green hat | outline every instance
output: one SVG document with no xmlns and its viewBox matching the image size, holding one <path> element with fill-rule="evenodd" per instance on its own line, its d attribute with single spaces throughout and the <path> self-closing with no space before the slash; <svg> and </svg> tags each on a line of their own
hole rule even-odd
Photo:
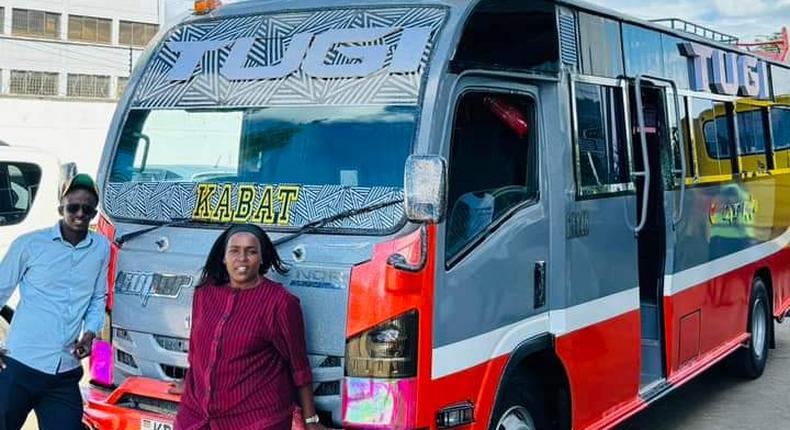
<svg viewBox="0 0 790 430">
<path fill-rule="evenodd" d="M 64 186 L 61 198 L 66 196 L 70 192 L 78 189 L 82 189 L 91 192 L 96 198 L 98 202 L 99 198 L 99 192 L 95 181 L 88 175 L 80 172 L 68 180 Z"/>
</svg>

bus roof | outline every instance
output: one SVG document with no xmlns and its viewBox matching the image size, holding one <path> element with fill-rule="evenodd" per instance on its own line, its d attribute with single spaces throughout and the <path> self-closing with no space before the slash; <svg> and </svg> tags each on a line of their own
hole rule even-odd
<svg viewBox="0 0 790 430">
<path fill-rule="evenodd" d="M 408 2 L 401 0 L 335 0 L 330 3 L 326 0 L 246 0 L 225 5 L 208 15 L 213 18 L 239 16 L 267 12 L 275 12 L 292 11 L 325 8 L 330 4 L 332 8 L 346 7 L 381 6 L 396 6 L 413 7 L 418 5 L 429 6 L 433 5 L 447 7 L 461 13 L 465 14 L 481 3 L 487 1 L 501 5 L 524 3 L 523 0 L 498 0 L 494 2 L 490 0 L 423 0 Z M 610 18 L 626 23 L 638 25 L 664 33 L 671 34 L 686 40 L 694 41 L 729 51 L 755 56 L 755 54 L 739 47 L 705 38 L 694 34 L 677 30 L 646 20 L 620 13 L 614 10 L 596 5 L 580 0 L 546 0 L 552 3 Z M 760 58 L 767 63 L 787 67 L 788 65 L 764 58 Z M 205 16 L 194 16 L 187 21 L 205 20 Z"/>
</svg>

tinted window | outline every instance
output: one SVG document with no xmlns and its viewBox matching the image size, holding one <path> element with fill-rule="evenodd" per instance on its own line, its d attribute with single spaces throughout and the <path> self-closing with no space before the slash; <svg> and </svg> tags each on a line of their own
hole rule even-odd
<svg viewBox="0 0 790 430">
<path fill-rule="evenodd" d="M 337 185 L 355 187 L 403 187 L 403 165 L 411 148 L 416 112 L 415 107 L 381 106 L 308 107 L 304 106 L 215 111 L 211 110 L 183 110 L 132 111 L 125 126 L 113 167 L 111 182 L 153 182 L 162 181 L 318 185 Z"/>
<path fill-rule="evenodd" d="M 726 117 L 727 113 L 724 105 L 720 103 L 714 103 L 710 100 L 691 98 L 691 116 L 694 121 L 694 137 L 697 150 L 699 175 L 702 178 L 733 174 L 732 165 L 730 157 L 731 151 L 731 141 Z"/>
<path fill-rule="evenodd" d="M 766 125 L 764 121 L 765 116 L 762 108 L 755 106 L 744 104 L 738 104 L 737 109 L 736 118 L 738 126 L 739 145 L 739 149 L 741 157 L 741 170 L 744 172 L 764 172 L 768 169 L 766 151 Z"/>
<path fill-rule="evenodd" d="M 623 75 L 623 65 L 619 23 L 608 19 L 579 12 L 580 50 L 582 61 L 582 69 L 584 74 L 611 77 L 617 77 Z"/>
<path fill-rule="evenodd" d="M 458 105 L 455 117 L 449 169 L 449 213 L 446 243 L 446 253 L 449 259 L 457 255 L 467 244 L 484 235 L 489 228 L 516 206 L 523 202 L 537 197 L 537 171 L 535 138 L 519 124 L 528 124 L 532 119 L 533 105 L 531 99 L 523 97 L 475 93 L 464 96 Z"/>
<path fill-rule="evenodd" d="M 626 72 L 630 76 L 635 76 L 641 74 L 647 74 L 657 76 L 664 76 L 664 66 L 663 62 L 664 56 L 661 39 L 661 34 L 655 31 L 627 24 L 623 24 L 623 36 Z"/>
<path fill-rule="evenodd" d="M 688 58 L 680 54 L 679 47 L 683 40 L 662 33 L 661 38 L 663 52 L 664 64 L 666 71 L 665 76 L 669 79 L 674 80 L 677 86 L 681 89 L 689 89 L 690 75 L 689 77 L 690 69 L 688 63 Z"/>
<path fill-rule="evenodd" d="M 41 171 L 38 166 L 28 163 L 16 163 L 0 162 L 0 226 L 16 224 L 22 222 L 29 212 L 35 198 L 41 178 Z"/>
<path fill-rule="evenodd" d="M 780 100 L 786 103 L 790 100 L 790 69 L 774 65 L 771 65 L 771 74 L 773 85 L 773 93 L 775 97 L 780 98 Z"/>
<path fill-rule="evenodd" d="M 576 141 L 577 147 L 577 181 L 581 194 L 589 194 L 606 190 L 607 185 L 629 183 L 628 172 L 627 143 L 623 110 L 622 93 L 620 88 L 606 87 L 582 83 L 577 83 L 575 96 L 577 121 Z"/>
<path fill-rule="evenodd" d="M 779 169 L 786 168 L 790 168 L 790 107 L 775 107 L 771 109 L 771 120 L 773 140 L 773 145 L 776 163 L 775 167 Z"/>
<path fill-rule="evenodd" d="M 544 2 L 526 2 L 518 0 L 488 0 L 480 3 L 466 25 L 454 60 L 462 64 L 468 63 L 489 67 L 493 66 L 511 69 L 529 69 L 548 72 L 558 71 L 559 48 L 555 5 Z"/>
<path fill-rule="evenodd" d="M 775 150 L 790 148 L 790 108 L 782 107 L 776 107 L 771 109 L 771 117 L 773 136 L 773 146 Z"/>
</svg>

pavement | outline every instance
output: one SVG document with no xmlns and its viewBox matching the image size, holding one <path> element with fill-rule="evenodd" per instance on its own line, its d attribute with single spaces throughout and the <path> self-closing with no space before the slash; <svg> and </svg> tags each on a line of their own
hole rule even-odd
<svg viewBox="0 0 790 430">
<path fill-rule="evenodd" d="M 708 430 L 741 429 L 756 430 L 786 428 L 790 419 L 790 343 L 790 319 L 783 324 L 775 325 L 777 348 L 769 351 L 769 360 L 765 371 L 761 378 L 751 381 L 738 378 L 727 373 L 726 365 L 718 365 L 661 399 L 641 413 L 619 427 L 618 430 Z"/>
</svg>

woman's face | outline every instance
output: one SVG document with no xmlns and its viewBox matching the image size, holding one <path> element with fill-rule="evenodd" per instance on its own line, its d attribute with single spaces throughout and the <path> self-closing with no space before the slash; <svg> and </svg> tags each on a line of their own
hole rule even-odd
<svg viewBox="0 0 790 430">
<path fill-rule="evenodd" d="M 255 280 L 259 276 L 258 271 L 261 264 L 261 250 L 259 241 L 253 234 L 244 232 L 233 234 L 230 238 L 226 247 L 224 259 L 225 265 L 231 281 L 237 283 L 247 283 Z"/>
</svg>

